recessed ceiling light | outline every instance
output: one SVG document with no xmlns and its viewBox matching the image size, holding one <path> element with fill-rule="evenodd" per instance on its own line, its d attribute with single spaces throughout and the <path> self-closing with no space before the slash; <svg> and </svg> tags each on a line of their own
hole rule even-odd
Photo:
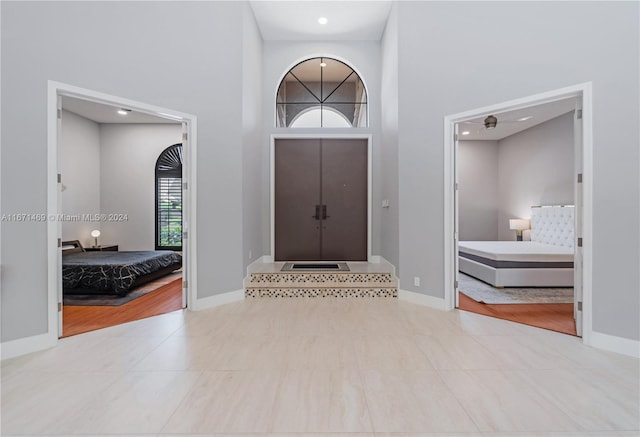
<svg viewBox="0 0 640 437">
<path fill-rule="evenodd" d="M 324 66 L 325 68 L 327 64 L 325 62 L 321 62 L 320 65 L 320 67 L 324 68 Z"/>
<path fill-rule="evenodd" d="M 118 112 L 117 113 L 124 116 L 128 115 L 129 112 L 131 112 L 131 110 L 124 109 L 120 109 L 116 111 Z"/>
<path fill-rule="evenodd" d="M 533 118 L 533 116 L 527 116 L 517 119 L 517 121 L 526 121 Z"/>
<path fill-rule="evenodd" d="M 464 131 L 460 134 L 465 135 L 469 135 L 470 133 L 470 131 Z"/>
<path fill-rule="evenodd" d="M 318 18 L 318 23 L 322 25 L 326 25 L 328 23 L 328 19 L 325 17 L 322 17 Z"/>
</svg>

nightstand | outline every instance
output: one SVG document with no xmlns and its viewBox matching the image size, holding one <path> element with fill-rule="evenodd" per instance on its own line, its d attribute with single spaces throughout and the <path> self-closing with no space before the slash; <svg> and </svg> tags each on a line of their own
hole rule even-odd
<svg viewBox="0 0 640 437">
<path fill-rule="evenodd" d="M 93 247 L 86 247 L 83 249 L 87 252 L 96 251 L 118 251 L 118 245 L 101 245 L 103 246 Z"/>
</svg>

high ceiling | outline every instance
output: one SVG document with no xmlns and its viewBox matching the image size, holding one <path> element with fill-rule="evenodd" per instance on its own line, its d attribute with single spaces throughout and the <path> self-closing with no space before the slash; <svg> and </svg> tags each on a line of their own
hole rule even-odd
<svg viewBox="0 0 640 437">
<path fill-rule="evenodd" d="M 393 1 L 362 0 L 357 1 L 302 0 L 288 1 L 254 0 L 250 2 L 259 27 L 264 40 L 285 40 L 306 41 L 327 40 L 360 41 L 364 40 L 377 41 L 381 39 Z M 515 111 L 493 114 L 499 119 L 495 129 L 485 130 L 483 123 L 484 118 L 490 114 L 459 124 L 459 132 L 470 132 L 459 137 L 463 140 L 499 140 L 571 111 L 574 106 L 573 98 Z M 146 114 L 132 112 L 125 116 L 118 115 L 115 107 L 68 97 L 63 97 L 63 108 L 99 123 L 175 123 L 175 121 Z M 312 71 L 311 65 L 298 65 L 299 75 L 304 76 Z M 324 17 L 329 21 L 324 25 L 317 23 L 319 17 Z M 517 121 L 526 117 L 532 117 L 527 120 Z"/>
<path fill-rule="evenodd" d="M 372 40 L 377 41 L 381 39 L 391 7 L 392 1 L 333 1 L 311 0 L 289 1 L 267 1 L 250 1 L 257 22 L 264 40 Z M 324 17 L 329 21 L 323 25 L 317 22 L 320 17 Z"/>
</svg>

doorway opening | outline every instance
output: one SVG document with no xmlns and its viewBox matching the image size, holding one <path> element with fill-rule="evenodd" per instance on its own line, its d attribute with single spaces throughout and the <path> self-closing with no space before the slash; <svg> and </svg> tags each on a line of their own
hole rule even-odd
<svg viewBox="0 0 640 437">
<path fill-rule="evenodd" d="M 275 261 L 328 261 L 333 260 L 356 261 L 367 261 L 367 140 L 323 139 L 280 139 L 275 141 Z"/>
<path fill-rule="evenodd" d="M 49 286 L 50 320 L 56 320 L 57 337 L 64 337 L 190 307 L 193 301 L 194 267 L 191 261 L 196 239 L 189 239 L 195 230 L 192 196 L 195 178 L 191 160 L 195 150 L 194 132 L 196 120 L 193 116 L 55 82 L 49 82 L 49 173 L 55 176 L 49 179 L 48 216 L 56 219 L 49 220 L 50 250 L 55 256 L 49 256 Z M 179 197 L 180 205 L 173 205 L 172 212 L 179 212 L 180 235 L 174 236 L 171 247 L 158 248 L 154 232 L 157 226 L 157 161 L 167 147 L 179 148 L 181 161 L 174 171 L 182 183 L 171 191 Z M 77 164 L 77 151 L 91 155 L 89 161 Z M 83 139 L 83 135 L 88 135 L 91 151 Z M 77 263 L 84 264 L 83 268 L 74 270 Z M 83 261 L 77 257 L 91 257 Z"/>
<path fill-rule="evenodd" d="M 369 261 L 371 257 L 371 135 L 342 135 L 328 134 L 320 135 L 272 135 L 271 147 L 271 259 L 275 261 Z"/>
<path fill-rule="evenodd" d="M 568 286 L 573 286 L 572 301 L 563 311 L 574 320 L 576 333 L 588 344 L 591 327 L 591 255 L 590 245 L 591 221 L 591 186 L 590 179 L 592 163 L 591 141 L 591 86 L 589 83 L 445 117 L 445 261 L 445 300 L 448 308 L 473 307 L 480 313 L 502 318 L 509 309 L 515 309 L 530 318 L 535 307 L 528 311 L 526 306 L 485 305 L 458 293 L 468 286 L 467 275 L 481 279 L 480 286 L 501 287 L 506 291 L 511 287 L 519 287 L 524 290 L 531 287 L 538 287 L 542 290 L 557 286 L 559 290 Z M 571 114 L 564 117 L 573 116 L 573 132 L 570 136 L 568 147 L 573 149 L 573 161 L 569 165 L 565 197 L 572 195 L 574 205 L 559 205 L 542 196 L 537 202 L 528 202 L 527 208 L 530 212 L 509 208 L 498 221 L 500 237 L 495 240 L 515 240 L 513 230 L 526 229 L 524 241 L 504 242 L 511 244 L 519 244 L 518 251 L 529 245 L 526 240 L 540 241 L 544 239 L 539 229 L 528 230 L 531 226 L 538 227 L 541 220 L 534 215 L 544 209 L 545 213 L 555 211 L 570 218 L 563 219 L 571 223 L 565 229 L 572 234 L 563 236 L 571 241 L 560 242 L 558 234 L 555 241 L 545 241 L 551 245 L 571 247 L 560 250 L 573 255 L 566 264 L 550 263 L 544 265 L 536 263 L 522 263 L 529 258 L 511 259 L 499 250 L 471 253 L 478 249 L 467 241 L 469 228 L 476 224 L 460 218 L 461 205 L 460 142 L 469 137 L 475 123 L 479 124 L 478 130 L 485 130 L 484 124 L 489 117 L 497 118 L 498 122 L 510 120 L 509 114 L 514 115 L 514 121 L 527 118 L 520 112 L 564 104 L 574 105 Z M 521 170 L 525 171 L 527 163 L 521 162 Z M 556 209 L 541 208 L 528 208 L 541 206 L 552 207 Z M 484 260 L 493 257 L 491 263 Z M 483 239 L 493 240 L 495 236 Z"/>
</svg>

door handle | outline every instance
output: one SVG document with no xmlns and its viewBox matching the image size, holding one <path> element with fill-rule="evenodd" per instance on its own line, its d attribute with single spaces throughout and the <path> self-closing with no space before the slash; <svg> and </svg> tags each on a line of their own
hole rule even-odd
<svg viewBox="0 0 640 437">
<path fill-rule="evenodd" d="M 320 205 L 315 205 L 315 215 L 311 216 L 311 217 L 316 219 L 317 220 L 321 219 L 320 218 Z"/>
<path fill-rule="evenodd" d="M 327 209 L 326 205 L 322 205 L 322 218 L 323 220 L 329 218 L 331 217 L 327 215 Z"/>
</svg>

